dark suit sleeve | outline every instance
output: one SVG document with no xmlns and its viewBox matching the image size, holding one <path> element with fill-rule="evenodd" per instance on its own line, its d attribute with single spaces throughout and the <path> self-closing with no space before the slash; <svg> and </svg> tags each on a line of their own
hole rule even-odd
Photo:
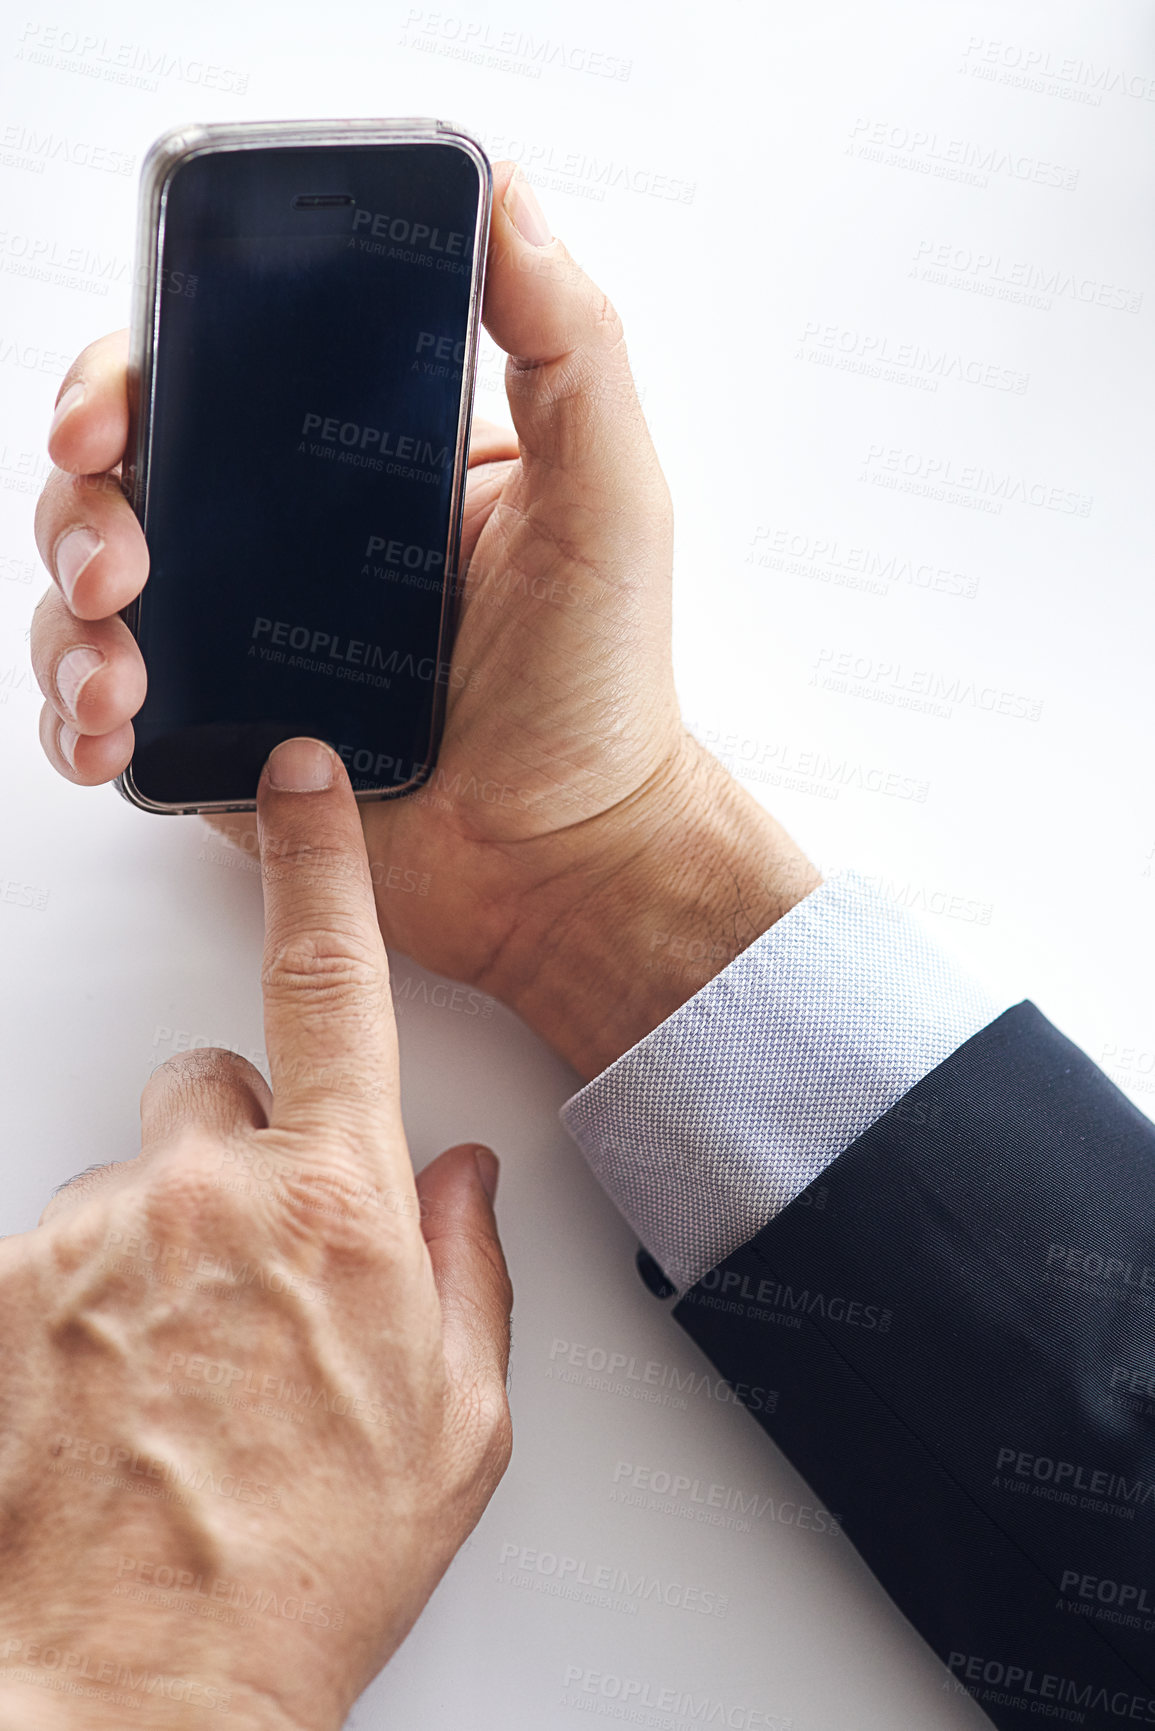
<svg viewBox="0 0 1155 1731">
<path fill-rule="evenodd" d="M 779 1395 L 753 1415 L 831 1509 L 894 1601 L 1001 1731 L 1065 1724 L 1101 1731 L 1155 1724 L 1155 1127 L 1029 1002 L 1004 1013 L 925 1078 L 764 1229 L 683 1295 L 673 1315 L 735 1388 L 762 1386 Z"/>
</svg>

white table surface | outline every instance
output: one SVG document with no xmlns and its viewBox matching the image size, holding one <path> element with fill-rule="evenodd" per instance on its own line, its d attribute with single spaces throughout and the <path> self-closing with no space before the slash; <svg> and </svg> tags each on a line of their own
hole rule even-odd
<svg viewBox="0 0 1155 1731">
<path fill-rule="evenodd" d="M 676 656 L 685 712 L 828 871 L 852 863 L 927 915 L 938 939 L 1002 987 L 1031 997 L 1148 1109 L 1155 1089 L 1151 433 L 1155 267 L 1155 13 L 1133 1 L 918 5 L 914 0 L 628 4 L 461 0 L 465 13 L 346 0 L 156 9 L 137 0 L 35 6 L 0 27 L 3 133 L 0 155 L 0 718 L 5 796 L 0 862 L 6 1122 L 0 1231 L 28 1229 L 51 1188 L 87 1164 L 135 1149 L 137 1095 L 152 1066 L 185 1043 L 219 1043 L 259 1055 L 260 890 L 253 871 L 220 863 L 196 820 L 158 820 L 57 780 L 40 756 L 25 633 L 42 577 L 30 528 L 48 413 L 67 358 L 92 337 L 126 322 L 138 161 L 155 134 L 185 119 L 425 113 L 457 120 L 529 166 L 552 224 L 617 302 L 678 514 Z M 632 1239 L 557 1124 L 572 1075 L 499 1006 L 483 1017 L 409 1000 L 400 1019 L 407 1121 L 417 1163 L 465 1136 L 490 1140 L 505 1162 L 499 1213 L 517 1292 L 512 1388 L 517 1450 L 504 1484 L 413 1635 L 349 1720 L 362 1731 L 567 1731 L 631 1700 L 634 1725 L 956 1731 L 983 1724 L 842 1540 L 796 1518 L 814 1499 L 741 1409 L 704 1395 L 641 1400 L 637 1368 L 654 1360 L 671 1376 L 705 1363 L 635 1277 Z M 649 1596 L 621 1613 L 548 1593 L 548 1575 L 509 1578 L 510 1546 L 703 1589 L 725 1614 L 682 1611 Z M 717 1525 L 694 1517 L 701 1504 L 619 1491 L 647 1474 L 681 1476 L 740 1513 Z M 610 1383 L 572 1367 L 584 1352 L 633 1362 Z M 489 354 L 478 411 L 501 417 L 500 370 Z M 919 1520 L 895 1486 L 895 1520 Z"/>
</svg>

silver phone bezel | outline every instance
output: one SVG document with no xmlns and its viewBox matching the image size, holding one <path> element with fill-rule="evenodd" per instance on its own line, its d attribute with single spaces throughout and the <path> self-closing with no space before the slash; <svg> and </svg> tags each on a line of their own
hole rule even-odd
<svg viewBox="0 0 1155 1731">
<path fill-rule="evenodd" d="M 131 428 L 122 471 L 122 486 L 142 526 L 146 528 L 166 199 L 175 170 L 197 156 L 246 149 L 359 144 L 451 143 L 469 156 L 478 170 L 480 185 L 446 552 L 438 644 L 438 667 L 448 664 L 460 602 L 460 580 L 457 568 L 479 342 L 486 253 L 492 197 L 492 171 L 481 143 L 461 127 L 434 118 L 246 122 L 181 126 L 165 132 L 150 147 L 141 169 L 127 377 Z M 256 801 L 160 802 L 149 798 L 134 784 L 132 760 L 114 783 L 121 794 L 138 809 L 169 815 L 255 810 Z M 443 730 L 447 692 L 444 684 L 435 680 L 430 735 L 421 773 L 403 784 L 356 791 L 358 802 L 371 802 L 401 797 L 422 785 L 431 773 Z M 148 586 L 121 614 L 135 637 Z"/>
</svg>

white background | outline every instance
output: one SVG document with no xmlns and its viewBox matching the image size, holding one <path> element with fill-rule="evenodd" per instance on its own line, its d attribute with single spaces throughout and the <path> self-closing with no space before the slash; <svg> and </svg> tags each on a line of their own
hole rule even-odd
<svg viewBox="0 0 1155 1731">
<path fill-rule="evenodd" d="M 617 302 L 677 509 L 677 669 L 686 712 L 827 870 L 852 863 L 878 878 L 880 893 L 925 906 L 935 935 L 1004 991 L 1031 996 L 1148 1108 L 1155 1085 L 1149 439 L 1155 273 L 1155 16 L 1139 4 L 680 3 L 469 6 L 461 15 L 379 3 L 157 6 L 130 1 L 11 13 L 0 37 L 4 136 L 0 254 L 0 713 L 5 795 L 0 881 L 7 1114 L 2 1230 L 28 1229 L 51 1188 L 87 1164 L 135 1149 L 137 1093 L 152 1067 L 184 1043 L 220 1043 L 259 1055 L 260 888 L 250 868 L 219 863 L 196 820 L 160 820 L 56 780 L 39 755 L 25 632 L 42 584 L 30 527 L 48 413 L 68 356 L 127 317 L 138 160 L 155 134 L 181 120 L 436 113 L 529 164 L 549 219 Z M 662 1406 L 554 1373 L 582 1347 L 681 1372 L 704 1363 L 633 1273 L 633 1241 L 556 1124 L 571 1075 L 500 1007 L 475 1016 L 410 1000 L 401 1018 L 407 1120 L 417 1161 L 466 1136 L 490 1140 L 505 1162 L 499 1213 L 517 1291 L 512 1391 L 518 1442 L 509 1476 L 412 1637 L 349 1720 L 360 1728 L 569 1729 L 631 1679 L 636 1701 L 689 1694 L 709 1725 L 938 1731 L 981 1724 L 840 1538 L 798 1526 L 793 1506 L 813 1500 L 744 1412 L 706 1395 Z M 519 1587 L 498 1576 L 510 1544 L 726 1596 L 725 1616 L 703 1616 L 648 1599 L 629 1615 Z M 759 1499 L 744 1531 L 612 1500 L 622 1463 Z M 488 364 L 478 410 L 500 417 L 499 368 Z M 688 1714 L 640 1711 L 633 1723 L 682 1727 Z M 129 174 L 91 165 L 98 151 L 132 160 Z M 896 1484 L 894 1519 L 918 1523 Z"/>
</svg>

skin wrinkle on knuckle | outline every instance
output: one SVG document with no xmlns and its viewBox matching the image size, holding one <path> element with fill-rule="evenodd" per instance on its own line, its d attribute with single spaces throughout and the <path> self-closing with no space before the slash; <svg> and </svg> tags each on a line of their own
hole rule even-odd
<svg viewBox="0 0 1155 1731">
<path fill-rule="evenodd" d="M 624 325 L 620 315 L 607 294 L 602 293 L 601 302 L 594 315 L 594 328 L 601 342 L 609 349 L 624 347 L 625 339 Z"/>
<path fill-rule="evenodd" d="M 154 1071 L 142 1095 L 142 1109 L 174 1126 L 186 1121 L 200 1119 L 209 1111 L 214 1122 L 213 1136 L 222 1146 L 231 1145 L 243 1132 L 241 1125 L 227 1130 L 215 1124 L 219 1114 L 206 1099 L 207 1089 L 223 1090 L 229 1100 L 238 1092 L 259 1102 L 261 1096 L 253 1082 L 258 1073 L 245 1066 L 245 1061 L 238 1059 L 235 1066 L 214 1062 L 202 1053 L 177 1055 L 190 1061 L 179 1063 L 173 1058 Z M 171 1141 L 174 1131 L 170 1129 L 165 1141 Z M 212 1104 L 219 1107 L 225 1103 L 218 1101 Z"/>
<path fill-rule="evenodd" d="M 305 1333 L 318 1308 L 318 1295 L 312 1289 L 315 1255 L 303 1263 L 292 1253 L 300 1247 L 302 1236 L 277 1233 L 267 1205 L 254 1206 L 252 1197 L 238 1198 L 214 1186 L 206 1190 L 172 1182 L 140 1204 L 121 1233 L 127 1244 L 119 1244 L 119 1279 L 145 1301 L 138 1320 L 145 1326 L 194 1330 L 200 1336 L 206 1328 L 229 1335 L 252 1325 L 243 1318 L 281 1318 L 276 1327 Z M 243 1299 L 243 1309 L 233 1309 Z"/>
<path fill-rule="evenodd" d="M 536 398 L 541 388 L 541 380 L 556 369 L 565 367 L 573 360 L 578 344 L 560 345 L 551 355 L 537 358 L 512 354 L 507 355 L 505 371 L 507 391 L 519 391 L 532 399 Z"/>
<path fill-rule="evenodd" d="M 503 1475 L 512 1453 L 512 1422 L 505 1385 L 484 1374 L 458 1387 L 454 1423 L 460 1446 L 465 1452 L 469 1465 L 467 1470 L 471 1479 L 494 1483 Z"/>
<path fill-rule="evenodd" d="M 41 679 L 41 670 L 34 669 L 41 691 L 80 733 L 90 732 L 93 706 L 93 685 L 107 669 L 107 665 L 95 667 L 86 677 L 71 707 L 65 702 L 60 690 L 58 677 L 61 664 L 73 648 L 89 649 L 95 647 L 82 639 L 80 643 L 67 646 L 56 655 L 50 668 L 43 670 L 45 678 Z"/>
<path fill-rule="evenodd" d="M 245 1177 L 244 1210 L 253 1210 L 252 1191 L 260 1195 L 262 1224 L 270 1246 L 288 1256 L 291 1265 L 302 1252 L 307 1255 L 312 1275 L 318 1258 L 336 1275 L 402 1278 L 413 1239 L 420 1243 L 417 1209 L 406 1210 L 400 1197 L 397 1206 L 381 1205 L 378 1179 L 363 1165 L 363 1136 L 352 1123 L 344 1130 L 334 1124 L 331 1100 L 319 1114 L 325 1127 L 315 1135 L 305 1128 L 259 1130 L 244 1139 L 248 1145 L 235 1169 Z"/>
<path fill-rule="evenodd" d="M 373 1183 L 367 1151 L 372 1143 L 382 1138 L 403 1137 L 399 1109 L 399 1083 L 362 1076 L 344 1069 L 340 1058 L 322 1064 L 310 1059 L 288 1058 L 274 1067 L 276 1087 L 293 1089 L 292 1120 L 277 1121 L 268 1127 L 251 1132 L 255 1159 L 270 1160 L 284 1171 L 298 1174 L 314 1166 L 339 1175 L 344 1169 L 354 1176 L 363 1193 Z"/>
<path fill-rule="evenodd" d="M 455 1296 L 458 1302 L 467 1304 L 477 1315 L 482 1324 L 495 1313 L 507 1318 L 512 1310 L 513 1292 L 507 1264 L 499 1243 L 491 1234 L 482 1230 L 458 1230 L 453 1233 L 465 1255 L 466 1264 L 473 1270 L 484 1270 L 482 1277 L 487 1288 L 484 1294 L 477 1294 L 477 1273 L 472 1274 L 469 1285 L 459 1284 L 455 1285 Z M 426 1213 L 426 1239 L 435 1242 L 438 1238 L 436 1213 Z"/>
<path fill-rule="evenodd" d="M 50 548 L 58 537 L 51 531 L 59 513 L 58 499 L 59 487 L 56 478 L 62 472 L 54 469 L 45 483 L 37 500 L 34 513 L 33 528 L 36 547 L 46 568 L 50 561 Z"/>
<path fill-rule="evenodd" d="M 507 1374 L 512 1335 L 512 1293 L 506 1269 L 495 1266 L 491 1270 L 492 1278 L 484 1282 L 488 1289 L 482 1293 L 483 1279 L 475 1272 L 468 1287 L 456 1282 L 453 1288 L 452 1303 L 455 1311 L 470 1315 L 470 1342 L 479 1336 L 499 1344 L 498 1356 Z M 467 1417 L 478 1388 L 490 1385 L 478 1376 L 477 1367 L 480 1355 L 472 1345 L 458 1362 L 454 1377 L 459 1407 Z M 498 1380 L 495 1375 L 491 1392 L 499 1413 L 508 1410 L 508 1398 L 504 1380 Z"/>
<path fill-rule="evenodd" d="M 589 365 L 588 361 L 576 364 L 556 382 L 532 391 L 523 385 L 518 394 L 520 405 L 534 414 L 531 438 L 523 444 L 522 463 L 527 477 L 558 474 L 568 481 L 576 474 L 587 473 L 591 490 L 604 496 L 607 490 L 620 497 L 623 490 L 664 486 L 628 366 L 607 372 Z M 595 451 L 599 460 L 595 468 L 590 461 Z"/>
<path fill-rule="evenodd" d="M 135 1200 L 146 1238 L 181 1244 L 203 1240 L 206 1245 L 233 1242 L 260 1244 L 262 1221 L 244 1198 L 235 1196 L 220 1184 L 220 1152 L 226 1140 L 186 1125 L 167 1141 L 163 1151 L 149 1160 L 141 1193 Z"/>
<path fill-rule="evenodd" d="M 595 371 L 605 367 L 607 357 L 620 350 L 625 359 L 625 334 L 623 320 L 609 296 L 586 278 L 579 268 L 576 273 L 582 280 L 576 287 L 581 303 L 570 311 L 565 334 L 553 345 L 548 355 L 534 357 L 512 354 L 507 356 L 506 370 L 507 382 L 517 378 L 538 381 L 541 375 L 575 366 L 592 366 Z"/>
<path fill-rule="evenodd" d="M 512 1297 L 508 1276 L 498 1253 L 484 1252 L 483 1269 L 472 1264 L 467 1284 L 462 1280 L 454 1281 L 452 1288 L 452 1303 L 455 1309 L 470 1316 L 473 1332 L 488 1339 L 496 1334 L 501 1339 L 503 1354 L 507 1349 L 511 1331 Z"/>
<path fill-rule="evenodd" d="M 347 883 L 360 884 L 365 880 L 365 864 L 357 850 L 316 839 L 314 828 L 287 824 L 275 831 L 267 822 L 261 826 L 262 840 L 262 864 L 266 881 L 273 884 L 287 883 L 318 886 Z"/>
<path fill-rule="evenodd" d="M 149 1082 L 158 1077 L 179 1087 L 191 1089 L 195 1084 L 226 1082 L 240 1082 L 247 1085 L 259 1074 L 248 1060 L 230 1049 L 221 1047 L 200 1047 L 193 1050 L 174 1053 L 157 1066 Z"/>
<path fill-rule="evenodd" d="M 592 395 L 602 386 L 603 378 L 598 367 L 579 346 L 550 359 L 518 365 L 511 378 L 517 396 L 539 411 L 543 409 L 553 412 L 575 403 L 582 407 L 589 405 Z"/>
<path fill-rule="evenodd" d="M 514 1437 L 512 1418 L 508 1405 L 508 1400 L 504 1399 L 501 1408 L 494 1421 L 490 1435 L 489 1444 L 490 1464 L 494 1484 L 503 1476 L 509 1465 L 512 1458 Z"/>
<path fill-rule="evenodd" d="M 119 1229 L 132 1214 L 132 1206 L 121 1198 L 115 1200 L 104 1194 L 82 1196 L 83 1206 L 65 1210 L 58 1219 L 51 1222 L 43 1240 L 42 1253 L 54 1288 L 63 1280 L 91 1264 L 104 1262 L 110 1233 Z M 34 1240 L 29 1249 L 38 1248 Z"/>
<path fill-rule="evenodd" d="M 36 517 L 46 516 L 56 503 L 57 498 L 70 486 L 73 476 L 57 464 L 53 464 L 46 477 L 37 500 Z"/>
<path fill-rule="evenodd" d="M 337 1156 L 323 1167 L 288 1166 L 277 1181 L 277 1201 L 291 1218 L 310 1228 L 320 1242 L 329 1242 L 373 1262 L 394 1249 L 396 1241 L 413 1236 L 417 1213 L 407 1214 L 403 1208 L 381 1207 L 370 1180 L 365 1177 L 354 1157 L 339 1165 Z"/>
<path fill-rule="evenodd" d="M 31 654 L 32 668 L 39 690 L 55 711 L 56 701 L 55 666 L 62 657 L 58 654 L 50 663 L 46 652 L 47 646 L 38 639 L 34 631 L 31 642 Z"/>
<path fill-rule="evenodd" d="M 361 1074 L 340 1055 L 329 1058 L 290 1054 L 271 1059 L 274 1094 L 290 1088 L 293 1096 L 292 1130 L 310 1139 L 312 1143 L 338 1151 L 363 1145 L 366 1133 L 366 1107 L 371 1108 L 380 1124 L 388 1123 L 388 1114 L 397 1108 L 399 1081 L 374 1074 Z M 330 1005 L 325 1001 L 292 1001 L 300 1030 L 307 1035 L 326 1032 Z M 377 1012 L 357 1016 L 342 1004 L 342 1023 L 349 1049 L 355 1049 L 363 1039 L 371 1039 L 380 1019 Z M 287 1126 L 281 1125 L 278 1133 L 285 1135 Z"/>
<path fill-rule="evenodd" d="M 262 972 L 262 984 L 266 992 L 292 999 L 305 995 L 327 999 L 362 998 L 373 1007 L 388 991 L 388 969 L 384 948 L 358 932 L 331 925 L 327 928 L 294 929 L 281 936 L 274 927 L 269 936 L 269 957 Z"/>
<path fill-rule="evenodd" d="M 114 472 L 104 470 L 91 472 L 58 470 L 60 491 L 64 496 L 63 509 L 74 510 L 79 514 L 76 521 L 66 525 L 66 529 L 85 526 L 85 515 L 94 496 L 99 500 L 110 496 L 114 511 L 118 505 L 123 505 L 126 510 L 130 509 L 124 497 L 119 476 Z"/>
</svg>

